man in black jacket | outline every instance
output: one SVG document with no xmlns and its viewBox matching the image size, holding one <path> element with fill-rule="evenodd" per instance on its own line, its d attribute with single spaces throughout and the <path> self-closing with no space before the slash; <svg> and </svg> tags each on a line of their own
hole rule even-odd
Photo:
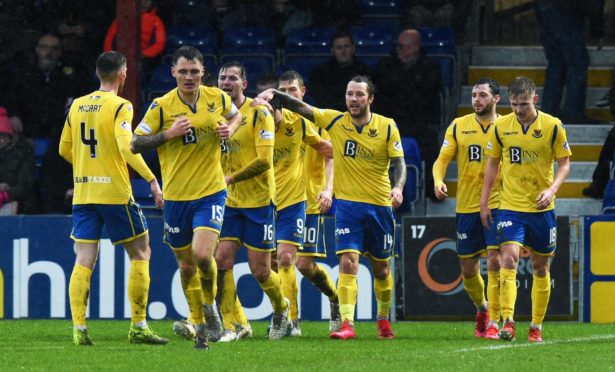
<svg viewBox="0 0 615 372">
<path fill-rule="evenodd" d="M 341 30 L 335 33 L 331 42 L 331 52 L 332 56 L 329 61 L 315 66 L 312 71 L 310 77 L 310 97 L 312 97 L 317 107 L 325 107 L 341 111 L 346 111 L 345 94 L 346 86 L 353 77 L 359 75 L 366 75 L 372 77 L 373 71 L 371 67 L 360 61 L 355 58 L 355 45 L 351 35 L 348 31 Z"/>
<path fill-rule="evenodd" d="M 414 137 L 419 144 L 421 157 L 425 162 L 425 170 L 430 173 L 434 162 L 439 152 L 438 127 L 440 120 L 440 94 L 442 85 L 441 70 L 439 65 L 429 60 L 422 51 L 421 42 L 421 37 L 418 31 L 413 29 L 406 29 L 399 34 L 396 45 L 396 51 L 394 56 L 383 58 L 379 63 L 376 75 L 376 83 L 380 98 L 374 102 L 378 112 L 395 120 L 402 137 Z M 426 194 L 435 200 L 433 193 L 433 180 L 431 174 L 425 174 Z"/>
</svg>

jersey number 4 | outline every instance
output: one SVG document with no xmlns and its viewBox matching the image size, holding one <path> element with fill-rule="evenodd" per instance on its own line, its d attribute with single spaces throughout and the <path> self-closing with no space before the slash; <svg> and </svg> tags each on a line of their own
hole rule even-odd
<svg viewBox="0 0 615 372">
<path fill-rule="evenodd" d="M 90 152 L 90 157 L 95 159 L 96 155 L 96 147 L 98 143 L 97 138 L 96 140 L 95 131 L 92 127 L 86 134 L 86 123 L 81 121 L 81 141 L 84 145 L 89 146 Z"/>
</svg>

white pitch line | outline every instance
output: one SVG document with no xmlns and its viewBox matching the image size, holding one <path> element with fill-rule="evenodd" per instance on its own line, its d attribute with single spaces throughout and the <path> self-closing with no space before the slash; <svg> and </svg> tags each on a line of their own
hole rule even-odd
<svg viewBox="0 0 615 372">
<path fill-rule="evenodd" d="M 550 345 L 555 344 L 562 344 L 604 340 L 613 339 L 615 338 L 615 334 L 611 334 L 607 335 L 598 335 L 594 336 L 564 339 L 548 340 L 541 343 L 510 343 L 507 341 L 501 341 L 507 344 L 494 345 L 490 346 L 467 348 L 456 350 L 456 352 L 469 352 L 487 350 L 497 350 L 513 348 L 533 347 Z"/>
</svg>

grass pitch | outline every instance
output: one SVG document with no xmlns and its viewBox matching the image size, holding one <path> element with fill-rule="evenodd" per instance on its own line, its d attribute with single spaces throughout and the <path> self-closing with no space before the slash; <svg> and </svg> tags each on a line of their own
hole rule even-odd
<svg viewBox="0 0 615 372">
<path fill-rule="evenodd" d="M 271 342 L 266 337 L 267 322 L 252 322 L 254 338 L 231 343 L 213 343 L 208 351 L 195 351 L 190 342 L 172 334 L 172 321 L 150 321 L 150 325 L 160 334 L 171 339 L 167 346 L 131 345 L 127 340 L 129 321 L 88 321 L 90 333 L 95 343 L 94 347 L 76 347 L 71 344 L 72 330 L 70 320 L 0 320 L 0 371 L 29 370 L 105 370 L 187 371 L 192 370 L 215 371 L 275 371 L 342 371 L 351 372 L 361 370 L 382 371 L 459 371 L 496 370 L 500 371 L 583 370 L 594 371 L 615 370 L 615 325 L 580 324 L 575 322 L 546 322 L 543 333 L 545 340 L 544 344 L 530 344 L 526 341 L 528 322 L 517 322 L 517 342 L 508 342 L 477 339 L 473 336 L 473 322 L 400 322 L 392 324 L 396 336 L 394 340 L 377 340 L 375 322 L 356 322 L 357 340 L 344 341 L 327 339 L 327 322 L 302 322 L 303 337 Z"/>
</svg>

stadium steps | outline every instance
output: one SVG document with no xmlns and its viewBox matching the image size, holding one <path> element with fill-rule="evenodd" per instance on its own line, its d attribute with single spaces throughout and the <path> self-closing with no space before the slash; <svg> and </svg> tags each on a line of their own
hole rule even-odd
<svg viewBox="0 0 615 372">
<path fill-rule="evenodd" d="M 511 81 L 518 76 L 525 76 L 533 80 L 537 86 L 544 86 L 546 66 L 511 66 L 507 65 L 493 66 L 480 66 L 474 65 L 469 67 L 468 72 L 468 81 L 473 82 L 482 77 L 488 76 L 494 79 L 503 85 Z M 599 87 L 610 87 L 612 79 L 612 66 L 608 67 L 590 67 L 588 73 L 588 86 Z"/>
</svg>

